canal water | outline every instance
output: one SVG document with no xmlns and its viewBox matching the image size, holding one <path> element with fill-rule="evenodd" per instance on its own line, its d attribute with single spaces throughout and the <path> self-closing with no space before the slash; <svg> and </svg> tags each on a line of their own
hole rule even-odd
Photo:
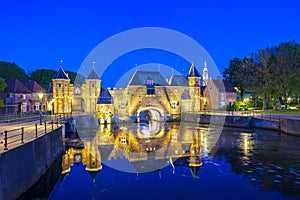
<svg viewBox="0 0 300 200">
<path fill-rule="evenodd" d="M 300 138 L 272 131 L 249 129 L 225 128 L 221 131 L 216 127 L 185 123 L 147 124 L 125 124 L 113 126 L 84 127 L 78 130 L 78 135 L 67 135 L 65 150 L 62 156 L 35 185 L 22 195 L 19 199 L 39 199 L 43 198 L 55 200 L 68 199 L 152 199 L 232 199 L 300 199 Z"/>
</svg>

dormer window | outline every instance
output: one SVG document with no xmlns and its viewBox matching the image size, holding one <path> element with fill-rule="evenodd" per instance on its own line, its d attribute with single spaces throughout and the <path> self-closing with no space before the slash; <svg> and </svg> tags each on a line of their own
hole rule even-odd
<svg viewBox="0 0 300 200">
<path fill-rule="evenodd" d="M 152 79 L 148 79 L 147 82 L 147 95 L 154 95 L 155 94 L 155 90 L 153 80 Z"/>
<path fill-rule="evenodd" d="M 148 79 L 147 81 L 147 85 L 152 86 L 153 84 L 153 80 L 152 79 Z"/>
</svg>

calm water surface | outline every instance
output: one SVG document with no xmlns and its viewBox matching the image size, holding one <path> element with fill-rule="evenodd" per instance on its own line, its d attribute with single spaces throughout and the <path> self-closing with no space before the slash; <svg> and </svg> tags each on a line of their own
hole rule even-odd
<svg viewBox="0 0 300 200">
<path fill-rule="evenodd" d="M 171 124 L 144 124 L 124 125 L 113 127 L 100 127 L 80 130 L 79 139 L 67 141 L 64 154 L 41 179 L 38 183 L 23 195 L 20 199 L 27 199 L 46 198 L 55 200 L 70 199 L 175 199 L 181 198 L 216 199 L 300 199 L 300 138 L 279 133 L 274 131 L 225 128 L 220 132 L 212 127 L 202 126 L 191 124 Z"/>
</svg>

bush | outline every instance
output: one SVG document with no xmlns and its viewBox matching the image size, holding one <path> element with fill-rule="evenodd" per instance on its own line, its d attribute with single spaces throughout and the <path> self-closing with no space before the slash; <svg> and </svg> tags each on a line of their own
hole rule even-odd
<svg viewBox="0 0 300 200">
<path fill-rule="evenodd" d="M 233 103 L 226 106 L 226 110 L 229 111 L 243 111 L 248 110 L 248 108 L 247 104 L 242 101 L 234 101 Z"/>
</svg>

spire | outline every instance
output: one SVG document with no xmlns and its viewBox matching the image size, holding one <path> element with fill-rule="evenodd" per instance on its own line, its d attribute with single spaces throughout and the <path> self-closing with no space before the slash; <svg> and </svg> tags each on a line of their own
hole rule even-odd
<svg viewBox="0 0 300 200">
<path fill-rule="evenodd" d="M 188 73 L 188 77 L 200 77 L 200 74 L 196 68 L 194 62 L 192 62 L 192 64 L 190 68 Z"/>
<path fill-rule="evenodd" d="M 136 72 L 138 71 L 138 66 L 139 65 L 135 64 Z"/>
<path fill-rule="evenodd" d="M 207 64 L 205 60 L 204 63 L 204 69 L 207 69 Z"/>
<path fill-rule="evenodd" d="M 96 71 L 95 70 L 95 62 L 93 62 L 92 65 L 92 69 L 87 78 L 88 79 L 100 79 Z"/>
<path fill-rule="evenodd" d="M 174 68 L 172 68 L 172 77 L 174 74 Z"/>
<path fill-rule="evenodd" d="M 63 60 L 60 60 L 60 68 L 59 69 L 53 77 L 52 79 L 69 79 L 69 78 L 65 72 L 64 71 L 62 67 Z"/>
</svg>

